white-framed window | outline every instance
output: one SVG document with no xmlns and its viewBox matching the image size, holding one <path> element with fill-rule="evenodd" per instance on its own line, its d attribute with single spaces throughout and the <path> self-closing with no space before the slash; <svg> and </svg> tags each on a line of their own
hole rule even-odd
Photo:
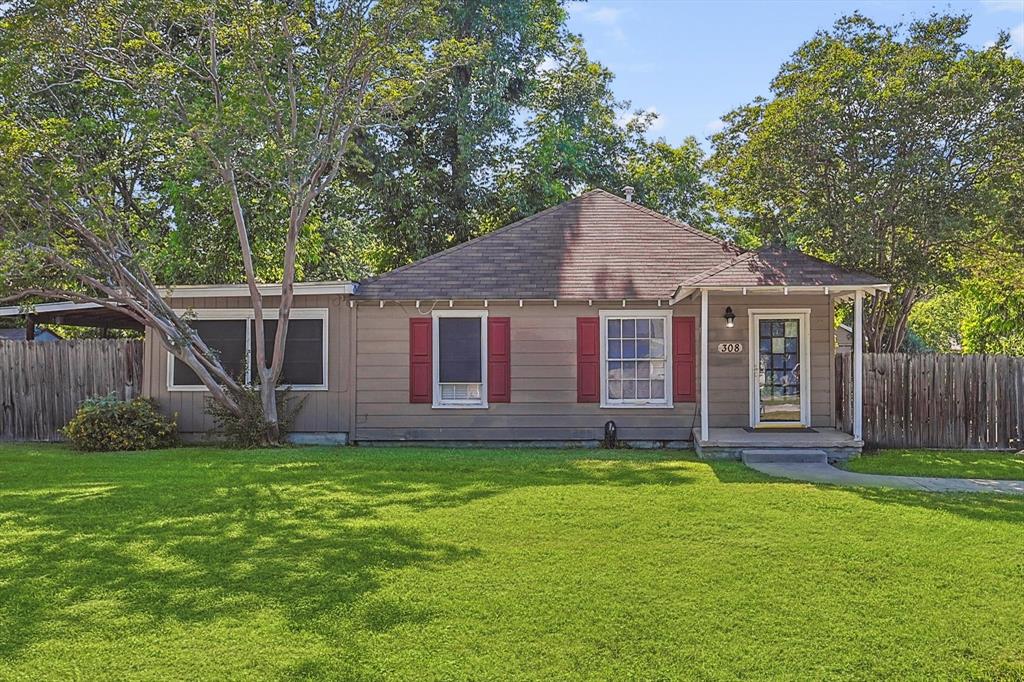
<svg viewBox="0 0 1024 682">
<path fill-rule="evenodd" d="M 672 312 L 659 310 L 649 311 L 601 311 L 601 407 L 672 407 L 672 380 L 671 355 Z"/>
<path fill-rule="evenodd" d="M 487 408 L 487 311 L 449 310 L 436 311 L 432 312 L 433 354 L 433 408 Z"/>
<path fill-rule="evenodd" d="M 293 310 L 290 314 L 287 340 L 281 378 L 281 386 L 303 391 L 320 391 L 328 389 L 328 308 L 303 308 Z M 252 370 L 255 354 L 255 321 L 252 309 L 202 309 L 193 311 L 177 310 L 179 314 L 191 317 L 190 323 L 206 344 L 219 353 L 221 362 L 227 371 L 244 383 L 251 383 L 256 375 Z M 167 386 L 169 391 L 203 391 L 207 390 L 189 367 L 168 352 Z M 268 310 L 263 313 L 267 360 L 272 357 L 278 314 L 278 310 Z"/>
</svg>

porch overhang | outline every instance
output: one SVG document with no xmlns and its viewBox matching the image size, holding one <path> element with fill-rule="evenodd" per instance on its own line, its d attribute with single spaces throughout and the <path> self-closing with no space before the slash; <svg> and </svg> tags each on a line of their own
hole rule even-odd
<svg viewBox="0 0 1024 682">
<path fill-rule="evenodd" d="M 831 296 L 839 300 L 853 299 L 858 291 L 870 295 L 890 291 L 892 285 L 887 284 L 840 284 L 818 285 L 750 285 L 746 286 L 726 285 L 680 285 L 670 299 L 670 304 L 674 305 L 689 298 L 699 296 L 702 291 L 714 292 L 737 293 L 744 295 L 769 294 L 821 294 Z"/>
</svg>

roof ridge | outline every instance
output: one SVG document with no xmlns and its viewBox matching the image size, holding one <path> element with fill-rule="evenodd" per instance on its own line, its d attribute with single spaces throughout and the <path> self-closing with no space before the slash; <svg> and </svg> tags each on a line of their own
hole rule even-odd
<svg viewBox="0 0 1024 682">
<path fill-rule="evenodd" d="M 607 194 L 604 190 L 594 189 L 585 192 L 573 198 L 542 210 L 512 223 L 505 225 L 461 243 L 457 244 L 414 261 L 361 281 L 360 285 L 378 281 L 385 277 L 398 273 L 456 251 L 496 235 L 524 225 L 555 210 L 569 205 L 597 192 L 603 192 Z"/>
<path fill-rule="evenodd" d="M 748 260 L 756 256 L 759 251 L 746 251 L 738 255 L 723 263 L 715 265 L 683 281 L 679 286 L 692 286 L 707 278 Z"/>
</svg>

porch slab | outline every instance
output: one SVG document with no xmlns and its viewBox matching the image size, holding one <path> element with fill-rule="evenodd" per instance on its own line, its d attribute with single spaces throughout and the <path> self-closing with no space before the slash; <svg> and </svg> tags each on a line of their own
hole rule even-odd
<svg viewBox="0 0 1024 682">
<path fill-rule="evenodd" d="M 790 451 L 803 449 L 824 451 L 829 460 L 847 459 L 858 456 L 863 448 L 863 441 L 855 438 L 851 435 L 833 428 L 815 427 L 813 431 L 798 432 L 763 429 L 751 431 L 741 428 L 709 428 L 707 440 L 700 439 L 700 429 L 694 429 L 693 438 L 695 449 L 700 457 L 706 459 L 742 459 L 744 452 L 752 450 L 763 451 L 776 449 Z"/>
</svg>

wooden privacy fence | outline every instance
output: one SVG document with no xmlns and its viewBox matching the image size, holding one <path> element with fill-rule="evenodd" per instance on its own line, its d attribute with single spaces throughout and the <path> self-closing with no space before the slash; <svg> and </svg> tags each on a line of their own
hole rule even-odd
<svg viewBox="0 0 1024 682">
<path fill-rule="evenodd" d="M 993 355 L 914 354 L 894 353 L 870 354 L 864 355 L 864 440 L 869 446 L 980 449 L 1024 449 L 1024 357 Z M 853 395 L 852 353 L 836 355 L 836 404 L 837 427 L 852 433 Z"/>
<path fill-rule="evenodd" d="M 31 441 L 61 440 L 59 429 L 69 421 L 83 400 L 92 397 L 114 394 L 121 398 L 130 398 L 139 395 L 142 373 L 143 351 L 142 340 L 74 340 L 48 342 L 0 341 L 0 440 Z"/>
</svg>

